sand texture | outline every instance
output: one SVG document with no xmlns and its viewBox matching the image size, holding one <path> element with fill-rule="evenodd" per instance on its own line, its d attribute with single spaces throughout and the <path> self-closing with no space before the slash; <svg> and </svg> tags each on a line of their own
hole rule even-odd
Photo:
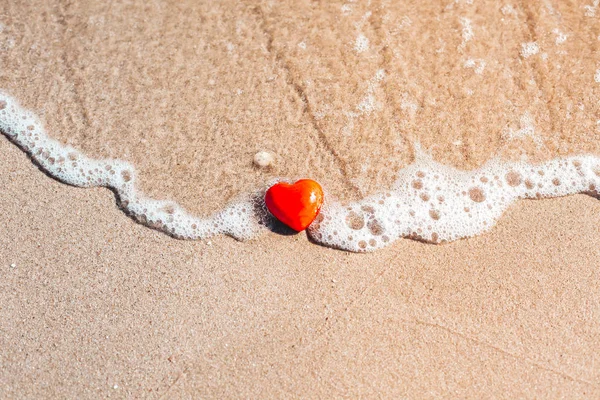
<svg viewBox="0 0 600 400">
<path fill-rule="evenodd" d="M 1 398 L 599 398 L 600 390 L 600 201 L 585 195 L 541 201 L 522 201 L 511 207 L 492 231 L 472 239 L 436 246 L 405 239 L 373 254 L 353 254 L 314 245 L 302 234 L 287 236 L 271 232 L 248 243 L 222 237 L 196 242 L 178 240 L 135 223 L 118 208 L 110 190 L 72 188 L 48 177 L 20 150 L 0 134 L 0 383 Z M 413 161 L 416 142 L 440 162 L 466 169 L 476 168 L 494 156 L 535 161 L 584 152 L 600 155 L 600 63 L 600 6 L 595 1 L 281 1 L 6 1 L 0 2 L 0 87 L 42 117 L 50 135 L 91 155 L 124 159 L 136 165 L 142 189 L 151 196 L 175 200 L 200 215 L 221 208 L 227 201 L 278 176 L 317 178 L 333 197 L 357 199 L 390 185 L 399 169 Z M 254 168 L 252 158 L 259 149 L 272 152 L 276 165 L 266 170 Z"/>
<path fill-rule="evenodd" d="M 19 99 L 24 106 L 42 115 L 50 135 L 98 157 L 115 157 L 131 161 L 139 171 L 143 190 L 154 197 L 170 197 L 194 212 L 204 213 L 221 208 L 224 202 L 277 176 L 317 178 L 335 196 L 347 200 L 368 194 L 391 183 L 397 170 L 413 160 L 413 144 L 419 141 L 437 160 L 463 168 L 474 168 L 497 154 L 518 158 L 522 153 L 539 160 L 572 153 L 599 152 L 599 85 L 595 80 L 600 22 L 581 3 L 564 1 L 499 5 L 496 1 L 470 2 L 293 2 L 174 1 L 170 2 L 6 1 L 2 5 L 0 87 Z M 252 166 L 252 156 L 261 149 L 275 153 L 277 164 L 271 171 L 256 171 Z M 523 51 L 530 42 L 538 50 Z"/>
</svg>

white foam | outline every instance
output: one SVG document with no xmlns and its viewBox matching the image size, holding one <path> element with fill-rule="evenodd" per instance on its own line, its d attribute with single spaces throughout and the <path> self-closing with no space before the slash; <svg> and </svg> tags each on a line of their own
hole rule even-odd
<svg viewBox="0 0 600 400">
<path fill-rule="evenodd" d="M 434 243 L 448 242 L 477 235 L 489 230 L 508 207 L 519 199 L 558 197 L 576 193 L 586 193 L 597 196 L 600 185 L 600 158 L 592 156 L 581 156 L 556 159 L 536 166 L 525 163 L 492 161 L 475 171 L 462 171 L 435 162 L 422 154 L 415 163 L 402 170 L 392 189 L 346 205 L 330 201 L 325 203 L 316 221 L 308 229 L 309 235 L 316 241 L 330 246 L 358 252 L 379 249 L 402 237 L 408 237 Z"/>
<path fill-rule="evenodd" d="M 370 44 L 369 40 L 363 33 L 359 33 L 355 41 L 354 48 L 354 50 L 358 53 L 362 53 L 369 50 L 369 46 Z"/>
<path fill-rule="evenodd" d="M 363 115 L 369 115 L 382 109 L 382 105 L 381 102 L 377 100 L 375 93 L 379 87 L 381 81 L 385 79 L 386 75 L 385 70 L 379 69 L 369 81 L 365 95 L 357 106 L 355 111 L 345 111 L 344 114 L 348 121 L 341 130 L 344 135 L 351 135 L 354 127 L 354 120 Z M 314 116 L 317 118 L 322 118 L 322 114 L 320 113 Z"/>
<path fill-rule="evenodd" d="M 553 29 L 553 33 L 556 35 L 555 42 L 556 45 L 559 45 L 563 43 L 567 40 L 568 36 L 560 31 L 558 28 L 554 28 L 556 29 Z"/>
<path fill-rule="evenodd" d="M 397 180 L 391 189 L 355 202 L 341 203 L 326 193 L 321 213 L 306 232 L 313 240 L 324 245 L 357 252 L 371 251 L 388 245 L 399 238 L 408 237 L 435 243 L 446 242 L 477 235 L 490 229 L 509 205 L 520 199 L 556 197 L 577 193 L 587 193 L 597 197 L 600 186 L 600 158 L 589 155 L 555 159 L 539 165 L 532 165 L 522 162 L 504 162 L 493 160 L 477 170 L 462 171 L 435 162 L 417 149 L 417 161 L 400 172 Z M 192 215 L 174 202 L 149 198 L 137 189 L 135 168 L 130 164 L 119 160 L 103 160 L 90 158 L 73 148 L 62 144 L 48 137 L 37 117 L 23 108 L 10 96 L 0 92 L 0 130 L 14 143 L 26 152 L 46 172 L 60 181 L 79 187 L 109 187 L 115 192 L 120 205 L 128 214 L 141 223 L 179 238 L 190 239 L 204 239 L 219 234 L 226 234 L 240 240 L 253 238 L 266 231 L 264 226 L 273 222 L 264 205 L 264 189 L 274 182 L 268 182 L 265 187 L 242 197 L 211 216 L 202 218 Z"/>
<path fill-rule="evenodd" d="M 520 119 L 520 125 L 518 130 L 516 131 L 509 127 L 502 132 L 502 136 L 504 140 L 510 141 L 523 139 L 527 137 L 531 138 L 536 144 L 538 148 L 542 148 L 544 146 L 543 142 L 540 137 L 536 134 L 535 129 L 535 124 L 533 118 L 529 112 L 525 112 Z"/>
<path fill-rule="evenodd" d="M 537 43 L 535 42 L 530 42 L 526 43 L 523 43 L 521 48 L 521 52 L 520 53 L 523 58 L 527 58 L 538 53 L 539 53 L 539 47 Z"/>
<path fill-rule="evenodd" d="M 467 42 L 471 41 L 474 36 L 471 20 L 463 17 L 459 21 L 462 27 L 462 41 L 458 48 L 460 50 L 464 49 L 467 43 Z"/>
<path fill-rule="evenodd" d="M 382 107 L 381 103 L 376 100 L 375 93 L 376 90 L 379 86 L 380 82 L 384 79 L 386 75 L 384 70 L 380 68 L 376 73 L 373 78 L 370 79 L 368 83 L 367 92 L 365 96 L 357 106 L 358 115 L 367 114 L 371 114 L 373 111 L 380 110 Z"/>
<path fill-rule="evenodd" d="M 22 108 L 15 99 L 0 91 L 0 130 L 13 142 L 29 154 L 34 161 L 46 172 L 62 182 L 79 187 L 109 187 L 116 193 L 119 203 L 124 210 L 140 223 L 160 230 L 177 237 L 191 239 L 202 239 L 218 234 L 226 234 L 241 240 L 255 236 L 260 229 L 265 212 L 256 209 L 255 199 L 260 193 L 247 196 L 231 204 L 218 213 L 206 218 L 199 218 L 190 214 L 180 206 L 172 201 L 158 200 L 147 197 L 137 189 L 135 168 L 129 163 L 119 160 L 111 160 L 93 159 L 73 148 L 48 137 L 41 123 L 34 114 Z"/>
<path fill-rule="evenodd" d="M 476 74 L 481 75 L 483 72 L 485 68 L 486 64 L 485 60 L 481 59 L 469 59 L 465 61 L 464 66 L 466 68 L 472 68 Z"/>
<path fill-rule="evenodd" d="M 600 3 L 600 0 L 594 0 L 592 4 L 590 5 L 586 5 L 584 6 L 585 12 L 585 16 L 590 17 L 595 17 L 597 9 Z"/>
</svg>

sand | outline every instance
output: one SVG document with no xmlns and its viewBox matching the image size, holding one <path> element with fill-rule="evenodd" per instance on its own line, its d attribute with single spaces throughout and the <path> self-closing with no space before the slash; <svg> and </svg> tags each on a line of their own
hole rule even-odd
<svg viewBox="0 0 600 400">
<path fill-rule="evenodd" d="M 135 223 L 120 211 L 110 190 L 70 188 L 49 178 L 2 135 L 0 139 L 0 207 L 4 222 L 0 242 L 0 398 L 156 398 L 407 397 L 597 398 L 600 394 L 600 247 L 600 202 L 585 195 L 542 201 L 523 201 L 510 208 L 492 231 L 479 237 L 439 246 L 404 240 L 373 254 L 351 254 L 314 245 L 302 234 L 287 236 L 271 233 L 245 244 L 223 236 L 200 242 L 179 241 Z M 227 200 L 275 176 L 308 176 L 318 179 L 335 197 L 358 198 L 392 181 L 396 170 L 411 162 L 417 140 L 441 162 L 472 169 L 495 155 L 541 159 L 582 152 L 600 154 L 598 132 L 597 38 L 600 28 L 593 4 L 570 2 L 497 4 L 493 2 L 338 3 L 130 2 L 102 5 L 96 2 L 9 1 L 0 4 L 0 86 L 43 117 L 50 134 L 95 156 L 124 158 L 138 167 L 143 189 L 153 196 L 172 198 L 199 214 L 220 208 Z M 253 168 L 252 158 L 259 149 L 275 153 L 277 167 L 266 171 Z"/>
</svg>

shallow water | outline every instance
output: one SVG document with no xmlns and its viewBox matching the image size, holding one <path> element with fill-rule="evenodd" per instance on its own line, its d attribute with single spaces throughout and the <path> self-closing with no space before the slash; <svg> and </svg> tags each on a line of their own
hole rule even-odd
<svg viewBox="0 0 600 400">
<path fill-rule="evenodd" d="M 576 154 L 600 154 L 600 65 L 596 64 L 600 25 L 593 5 L 551 1 L 517 4 L 467 0 L 431 2 L 353 1 L 304 2 L 156 1 L 52 3 L 40 0 L 25 2 L 10 0 L 0 5 L 0 86 L 44 120 L 34 124 L 39 135 L 51 134 L 51 148 L 64 153 L 63 144 L 76 148 L 82 161 L 101 171 L 109 159 L 121 160 L 93 177 L 57 176 L 84 186 L 94 182 L 113 187 L 137 219 L 183 237 L 201 237 L 220 232 L 240 238 L 251 237 L 272 222 L 260 204 L 265 186 L 282 177 L 315 179 L 325 187 L 328 200 L 322 215 L 327 218 L 307 231 L 316 241 L 355 250 L 378 248 L 398 237 L 410 236 L 436 242 L 466 236 L 488 229 L 511 201 L 537 194 L 522 184 L 499 193 L 493 183 L 480 183 L 489 203 L 469 205 L 469 197 L 450 188 L 450 180 L 469 189 L 475 176 L 495 174 L 502 183 L 509 170 L 519 174 L 523 183 L 533 179 L 528 165 L 543 163 L 545 169 Z M 276 157 L 271 169 L 254 168 L 252 157 L 264 149 Z M 448 225 L 448 216 L 466 208 L 474 210 L 461 228 Z M 576 186 L 550 193 L 551 181 L 541 181 L 549 197 L 584 190 L 584 182 L 576 179 Z M 407 188 L 418 171 L 425 173 L 421 189 Z M 341 223 L 353 211 L 354 228 L 364 223 L 359 231 Z M 130 171 L 129 182 L 116 181 L 118 171 Z M 370 211 L 384 192 L 389 194 L 377 211 Z M 430 156 L 417 159 L 417 142 Z M 230 219 L 244 218 L 244 230 Z M 209 222 L 191 215 L 213 215 Z M 401 204 L 402 212 L 392 209 L 389 204 Z M 223 211 L 226 204 L 237 204 L 232 210 Z M 417 202 L 415 196 L 429 197 L 428 201 Z M 505 164 L 489 161 L 501 156 Z M 170 200 L 151 202 L 148 198 Z"/>
<path fill-rule="evenodd" d="M 599 23 L 581 3 L 544 1 L 534 4 L 500 4 L 494 1 L 237 2 L 229 1 L 137 1 L 102 3 L 86 0 L 66 4 L 35 0 L 24 2 L 13 0 L 0 3 L 0 86 L 41 117 L 52 137 L 79 149 L 92 158 L 119 158 L 136 166 L 138 186 L 150 196 L 171 198 L 195 214 L 214 213 L 229 201 L 278 177 L 312 178 L 322 183 L 338 200 L 358 200 L 393 186 L 400 170 L 415 161 L 413 144 L 419 142 L 438 162 L 461 169 L 479 168 L 497 154 L 515 161 L 526 155 L 533 163 L 571 154 L 600 154 L 598 132 L 600 84 L 596 82 Z M 253 168 L 252 156 L 263 149 L 275 154 L 275 164 L 269 171 Z"/>
<path fill-rule="evenodd" d="M 507 207 L 518 199 L 555 197 L 578 193 L 587 193 L 598 197 L 600 185 L 600 157 L 588 155 L 559 158 L 538 165 L 494 160 L 475 170 L 463 171 L 440 164 L 421 152 L 418 146 L 416 162 L 402 170 L 392 188 L 359 201 L 342 203 L 328 195 L 319 216 L 306 231 L 316 243 L 351 251 L 368 251 L 383 247 L 402 237 L 408 237 L 436 243 L 447 242 L 480 234 L 491 228 Z M 205 239 L 217 234 L 226 234 L 240 240 L 250 239 L 259 235 L 273 222 L 263 204 L 264 189 L 242 196 L 211 216 L 202 217 L 191 214 L 175 202 L 151 198 L 142 193 L 137 184 L 135 167 L 125 161 L 106 159 L 94 159 L 69 146 L 65 146 L 48 136 L 38 118 L 32 113 L 22 108 L 14 98 L 0 93 L 0 130 L 14 143 L 30 155 L 36 164 L 54 178 L 74 186 L 89 187 L 103 186 L 113 190 L 122 209 L 139 222 L 179 238 L 188 239 Z"/>
</svg>

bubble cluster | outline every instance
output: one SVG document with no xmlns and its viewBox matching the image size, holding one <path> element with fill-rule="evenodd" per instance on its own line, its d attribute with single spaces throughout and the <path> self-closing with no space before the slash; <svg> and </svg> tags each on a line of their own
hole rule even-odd
<svg viewBox="0 0 600 400">
<path fill-rule="evenodd" d="M 539 165 L 533 165 L 522 162 L 491 161 L 477 170 L 463 171 L 437 163 L 426 155 L 420 154 L 415 163 L 402 170 L 392 189 L 349 204 L 326 201 L 321 211 L 319 221 L 308 228 L 309 235 L 317 242 L 329 246 L 357 252 L 371 251 L 386 246 L 395 240 L 404 237 L 432 243 L 441 243 L 474 236 L 490 230 L 509 205 L 520 199 L 532 199 L 556 197 L 579 193 L 586 193 L 597 197 L 600 186 L 600 158 L 589 155 L 555 159 Z"/>
<path fill-rule="evenodd" d="M 437 163 L 418 150 L 415 163 L 401 170 L 392 188 L 356 202 L 340 203 L 326 192 L 324 204 L 319 215 L 307 230 L 308 235 L 317 243 L 350 251 L 364 252 L 382 248 L 403 237 L 434 243 L 441 243 L 474 236 L 490 229 L 510 204 L 520 199 L 533 199 L 563 196 L 578 193 L 600 196 L 600 158 L 589 155 L 559 158 L 538 165 L 492 160 L 477 170 L 463 171 Z M 242 197 L 214 214 L 203 218 L 192 215 L 175 202 L 149 198 L 136 188 L 136 169 L 129 163 L 119 160 L 93 159 L 73 148 L 62 144 L 50 138 L 35 115 L 21 107 L 12 97 L 0 92 L 0 130 L 14 143 L 26 152 L 43 169 L 58 180 L 77 187 L 107 187 L 113 190 L 122 209 L 140 223 L 182 239 L 204 239 L 217 234 L 225 234 L 240 240 L 253 238 L 265 231 L 265 226 L 273 224 L 273 218 L 267 211 L 263 200 L 266 187 L 276 182 L 268 182 L 265 187 Z"/>
<path fill-rule="evenodd" d="M 129 163 L 118 160 L 102 160 L 90 158 L 74 148 L 60 143 L 48 137 L 42 124 L 34 114 L 22 108 L 15 99 L 0 91 L 0 130 L 14 143 L 30 155 L 33 160 L 50 175 L 63 182 L 78 187 L 107 187 L 115 191 L 119 204 L 132 218 L 145 225 L 162 231 L 175 237 L 189 239 L 202 239 L 218 234 L 226 234 L 240 240 L 248 239 L 255 236 L 263 229 L 261 224 L 265 217 L 266 211 L 256 206 L 257 198 L 262 199 L 261 191 L 240 198 L 220 211 L 206 218 L 194 216 L 172 201 L 154 199 L 147 197 L 136 188 L 136 169 Z"/>
</svg>

